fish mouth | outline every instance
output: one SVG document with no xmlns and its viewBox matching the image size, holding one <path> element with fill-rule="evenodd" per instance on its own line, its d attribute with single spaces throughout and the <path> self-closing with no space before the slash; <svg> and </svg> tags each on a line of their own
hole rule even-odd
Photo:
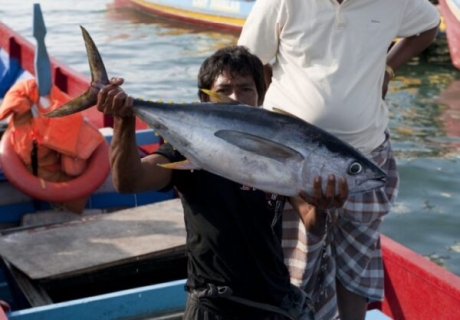
<svg viewBox="0 0 460 320">
<path fill-rule="evenodd" d="M 364 184 L 367 182 L 372 182 L 377 185 L 377 184 L 382 186 L 386 184 L 387 180 L 387 174 L 380 168 L 375 168 L 375 169 L 369 172 L 368 170 L 368 174 L 369 178 L 361 181 L 358 185 Z"/>
<path fill-rule="evenodd" d="M 382 188 L 383 187 L 386 185 L 387 180 L 386 176 L 379 176 L 381 177 L 376 177 L 362 182 L 357 185 L 361 187 L 362 187 L 363 191 L 370 191 Z"/>
<path fill-rule="evenodd" d="M 357 181 L 356 186 L 354 190 L 350 190 L 349 194 L 358 194 L 367 192 L 379 189 L 385 186 L 387 182 L 387 176 L 384 174 L 379 174 L 371 178 L 360 180 L 362 181 Z"/>
<path fill-rule="evenodd" d="M 371 180 L 378 182 L 379 182 L 383 184 L 385 184 L 387 181 L 387 176 L 385 175 L 377 177 Z"/>
</svg>

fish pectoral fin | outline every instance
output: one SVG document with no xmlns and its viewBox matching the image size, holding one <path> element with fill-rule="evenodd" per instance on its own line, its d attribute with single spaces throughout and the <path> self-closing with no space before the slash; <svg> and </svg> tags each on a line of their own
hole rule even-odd
<svg viewBox="0 0 460 320">
<path fill-rule="evenodd" d="M 197 170 L 201 169 L 200 167 L 194 164 L 188 160 L 184 160 L 184 161 L 170 163 L 160 164 L 157 165 L 163 168 L 177 170 Z"/>
<path fill-rule="evenodd" d="M 216 103 L 239 104 L 240 104 L 238 101 L 234 100 L 223 94 L 206 89 L 201 89 L 202 92 L 206 94 L 210 97 L 210 101 Z"/>
<path fill-rule="evenodd" d="M 243 132 L 228 130 L 219 130 L 214 135 L 244 150 L 252 152 L 262 156 L 277 159 L 297 158 L 302 159 L 304 158 L 302 154 L 295 150 L 289 147 L 274 141 L 261 137 Z"/>
</svg>

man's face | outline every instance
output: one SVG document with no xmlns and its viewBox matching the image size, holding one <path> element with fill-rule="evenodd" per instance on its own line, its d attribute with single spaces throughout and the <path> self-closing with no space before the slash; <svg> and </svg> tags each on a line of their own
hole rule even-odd
<svg viewBox="0 0 460 320">
<path fill-rule="evenodd" d="M 258 94 L 254 80 L 251 75 L 238 75 L 236 74 L 232 76 L 228 72 L 224 72 L 218 76 L 211 88 L 212 91 L 220 93 L 232 99 L 244 104 L 251 106 L 258 106 Z"/>
</svg>

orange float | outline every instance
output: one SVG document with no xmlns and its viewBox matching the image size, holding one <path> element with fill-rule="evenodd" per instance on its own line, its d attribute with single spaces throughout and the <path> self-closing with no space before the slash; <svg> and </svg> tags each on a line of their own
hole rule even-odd
<svg viewBox="0 0 460 320">
<path fill-rule="evenodd" d="M 55 203 L 60 203 L 75 200 L 89 195 L 95 191 L 106 179 L 109 173 L 110 169 L 108 154 L 108 143 L 104 140 L 94 151 L 88 160 L 86 170 L 80 175 L 68 181 L 62 182 L 51 182 L 35 176 L 29 171 L 20 157 L 15 151 L 11 137 L 11 129 L 7 129 L 0 141 L 0 164 L 5 175 L 9 182 L 14 185 L 17 189 L 34 198 Z"/>
</svg>

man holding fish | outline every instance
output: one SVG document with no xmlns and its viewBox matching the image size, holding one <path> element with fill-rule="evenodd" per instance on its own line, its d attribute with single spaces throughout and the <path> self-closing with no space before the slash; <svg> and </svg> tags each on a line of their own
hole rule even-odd
<svg viewBox="0 0 460 320">
<path fill-rule="evenodd" d="M 238 43 L 245 46 L 264 62 L 269 85 L 263 108 L 297 117 L 326 130 L 355 147 L 372 160 L 387 174 L 387 182 L 384 188 L 356 195 L 351 195 L 343 205 L 325 212 L 304 204 L 302 223 L 296 226 L 291 220 L 289 229 L 284 229 L 292 234 L 291 239 L 295 239 L 298 233 L 306 232 L 305 238 L 286 243 L 286 260 L 289 264 L 292 282 L 304 288 L 312 297 L 316 311 L 315 319 L 333 319 L 339 311 L 340 319 L 364 319 L 368 302 L 383 300 L 383 269 L 379 235 L 380 224 L 396 198 L 399 184 L 397 170 L 389 139 L 388 126 L 389 112 L 384 100 L 390 79 L 395 76 L 395 70 L 425 49 L 436 36 L 440 14 L 428 0 L 377 0 L 369 1 L 347 0 L 302 1 L 290 0 L 261 0 L 256 2 L 246 21 Z M 388 50 L 396 37 L 403 38 Z M 306 199 L 315 206 L 314 199 Z"/>
<path fill-rule="evenodd" d="M 281 242 L 281 215 L 287 197 L 301 195 L 322 209 L 341 206 L 348 195 L 381 188 L 387 179 L 385 173 L 355 149 L 327 132 L 297 118 L 253 107 L 261 104 L 264 98 L 265 86 L 262 62 L 241 46 L 222 48 L 203 63 L 198 79 L 201 101 L 216 100 L 221 102 L 174 104 L 135 99 L 127 95 L 120 86 L 125 81 L 121 78 L 108 79 L 101 57 L 90 35 L 82 27 L 93 81 L 87 92 L 46 115 L 53 117 L 65 116 L 88 108 L 97 103 L 98 110 L 114 117 L 114 132 L 110 150 L 110 157 L 114 184 L 120 192 L 138 192 L 151 189 L 164 190 L 174 187 L 178 190 L 182 200 L 187 231 L 187 247 L 189 256 L 187 289 L 189 293 L 185 319 L 312 319 L 312 306 L 304 292 L 290 284 L 289 271 L 284 263 Z M 135 138 L 135 116 L 141 118 L 170 143 L 163 144 L 155 153 L 140 159 Z M 304 203 L 293 201 L 295 207 Z"/>
<path fill-rule="evenodd" d="M 203 170 L 171 170 L 167 168 L 186 169 L 188 164 L 184 165 L 185 157 L 166 142 L 152 155 L 139 159 L 135 139 L 135 121 L 132 108 L 134 100 L 119 87 L 123 82 L 123 78 L 112 78 L 109 85 L 103 87 L 98 96 L 98 110 L 114 116 L 114 131 L 110 155 L 115 186 L 121 192 L 138 192 L 151 189 L 166 190 L 174 186 L 179 192 L 183 202 L 187 232 L 188 264 L 188 277 L 186 288 L 189 293 L 184 319 L 311 319 L 309 300 L 303 292 L 290 285 L 289 274 L 284 262 L 281 244 L 281 215 L 286 198 L 281 195 L 265 192 L 237 183 Z M 242 47 L 227 47 L 218 51 L 202 64 L 198 78 L 199 96 L 201 101 L 230 98 L 250 106 L 259 106 L 263 100 L 265 89 L 262 62 Z M 317 200 L 325 204 L 344 199 L 348 193 L 346 181 L 341 178 L 339 194 L 335 194 L 335 177 L 332 176 L 324 195 L 319 187 Z M 204 93 L 202 89 L 212 90 Z"/>
</svg>

